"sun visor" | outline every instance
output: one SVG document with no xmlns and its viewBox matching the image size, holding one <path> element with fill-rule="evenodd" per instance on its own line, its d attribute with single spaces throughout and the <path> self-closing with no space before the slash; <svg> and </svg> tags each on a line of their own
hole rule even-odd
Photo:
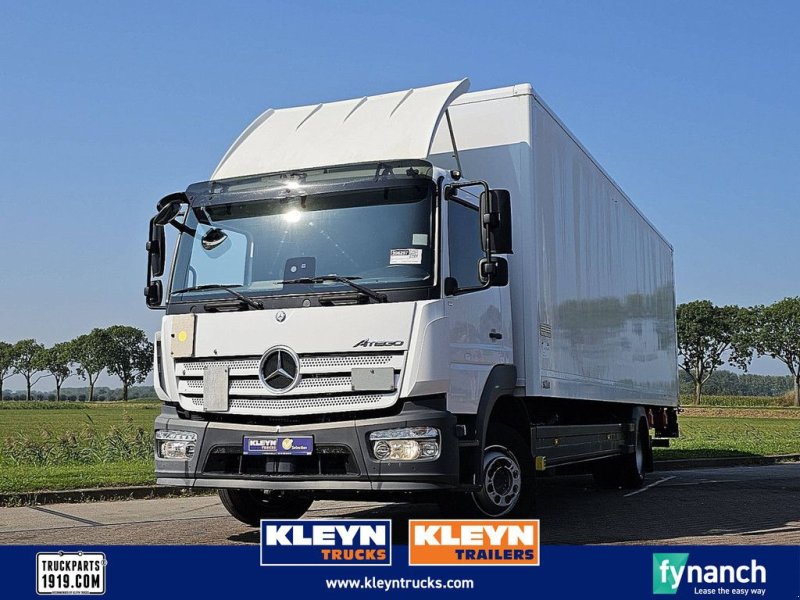
<svg viewBox="0 0 800 600">
<path fill-rule="evenodd" d="M 237 139 L 219 163 L 211 178 L 215 180 L 266 173 L 273 173 L 337 165 L 405 159 L 426 159 L 439 122 L 450 103 L 469 89 L 469 79 L 455 82 L 350 100 L 284 109 L 269 109 L 259 116 Z"/>
</svg>

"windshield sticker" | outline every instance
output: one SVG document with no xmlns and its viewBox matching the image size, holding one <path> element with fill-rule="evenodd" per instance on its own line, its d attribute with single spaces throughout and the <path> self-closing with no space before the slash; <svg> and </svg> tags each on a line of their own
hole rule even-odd
<svg viewBox="0 0 800 600">
<path fill-rule="evenodd" d="M 390 265 L 417 264 L 421 264 L 422 260 L 422 249 L 416 248 L 406 248 L 402 249 L 390 249 Z"/>
<path fill-rule="evenodd" d="M 416 233 L 412 235 L 412 245 L 417 246 L 427 246 L 428 242 L 428 235 L 424 233 Z"/>
</svg>

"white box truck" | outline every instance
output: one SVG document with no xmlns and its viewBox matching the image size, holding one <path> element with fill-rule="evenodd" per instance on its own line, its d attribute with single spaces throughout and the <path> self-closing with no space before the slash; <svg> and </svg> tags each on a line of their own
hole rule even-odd
<svg viewBox="0 0 800 600">
<path fill-rule="evenodd" d="M 467 80 L 388 94 L 264 112 L 234 141 L 209 180 L 162 198 L 150 226 L 146 304 L 166 311 L 155 345 L 155 388 L 164 405 L 155 425 L 158 484 L 217 488 L 229 513 L 249 525 L 267 517 L 299 518 L 315 498 L 436 499 L 453 511 L 491 517 L 524 515 L 531 511 L 536 473 L 575 464 L 593 472 L 600 482 L 639 487 L 652 464 L 651 445 L 677 435 L 677 377 L 672 248 L 528 84 L 471 93 Z M 169 275 L 165 276 L 165 230 L 170 225 L 180 232 Z"/>
</svg>

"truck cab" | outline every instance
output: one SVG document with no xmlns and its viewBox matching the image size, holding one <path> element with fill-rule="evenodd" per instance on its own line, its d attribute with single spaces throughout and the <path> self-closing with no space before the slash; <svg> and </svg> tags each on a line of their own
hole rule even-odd
<svg viewBox="0 0 800 600">
<path fill-rule="evenodd" d="M 511 220 L 517 203 L 529 202 L 513 181 L 519 199 L 502 185 L 509 182 L 488 163 L 464 176 L 449 107 L 468 88 L 468 81 L 309 107 L 266 111 L 235 141 L 210 179 L 161 199 L 149 227 L 147 306 L 166 311 L 155 344 L 154 386 L 164 406 L 155 424 L 157 482 L 164 485 L 218 488 L 224 505 L 235 518 L 255 526 L 263 517 L 298 518 L 317 498 L 434 499 L 463 513 L 498 517 L 528 514 L 532 508 L 535 471 L 573 463 L 589 463 L 598 475 L 640 485 L 650 462 L 649 428 L 667 436 L 675 428 L 669 400 L 548 397 L 529 393 L 525 336 L 540 339 L 542 327 L 525 322 L 513 290 L 531 276 L 522 258 L 514 270 L 514 240 L 530 235 Z M 436 135 L 451 141 L 445 166 L 434 161 Z M 166 276 L 166 228 L 174 228 L 178 241 Z"/>
</svg>

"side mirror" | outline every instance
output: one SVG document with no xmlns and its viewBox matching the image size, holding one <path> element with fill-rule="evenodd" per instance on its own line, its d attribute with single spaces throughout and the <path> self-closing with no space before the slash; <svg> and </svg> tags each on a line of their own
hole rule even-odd
<svg viewBox="0 0 800 600">
<path fill-rule="evenodd" d="M 482 223 L 488 232 L 489 249 L 486 245 L 486 236 L 481 237 L 482 249 L 493 254 L 513 254 L 512 243 L 511 208 L 510 194 L 507 190 L 499 189 L 490 189 L 488 195 L 484 191 L 480 197 L 480 210 L 482 217 Z"/>
<path fill-rule="evenodd" d="M 174 201 L 164 205 L 158 209 L 158 212 L 152 221 L 157 225 L 163 227 L 170 223 L 171 220 L 177 216 L 181 209 L 181 203 L 178 201 Z M 158 206 L 162 206 L 160 202 Z"/>
<path fill-rule="evenodd" d="M 151 308 L 157 308 L 161 305 L 163 297 L 163 288 L 161 280 L 156 280 L 148 283 L 144 291 L 147 306 Z"/>
<path fill-rule="evenodd" d="M 147 263 L 147 281 L 144 291 L 147 307 L 152 308 L 160 308 L 163 298 L 163 283 L 157 279 L 164 274 L 166 257 L 166 238 L 165 229 L 179 213 L 183 204 L 188 204 L 189 200 L 185 192 L 177 192 L 166 196 L 157 203 L 157 214 L 150 220 L 148 240 L 146 244 L 146 249 L 148 254 Z M 178 224 L 172 223 L 179 228 Z"/>
<path fill-rule="evenodd" d="M 479 273 L 482 281 L 489 283 L 493 286 L 504 286 L 508 284 L 509 276 L 508 267 L 508 263 L 506 259 L 497 257 L 493 257 L 491 260 L 481 259 L 479 266 Z"/>
<path fill-rule="evenodd" d="M 156 208 L 160 216 L 163 212 L 165 216 L 169 213 L 165 212 L 168 206 L 172 205 L 173 208 L 169 209 L 170 211 L 174 211 L 169 218 L 165 218 L 165 220 L 160 221 L 160 224 L 166 225 L 180 210 L 181 204 L 189 204 L 189 199 L 185 192 L 175 192 L 166 196 L 159 200 Z"/>
<path fill-rule="evenodd" d="M 228 235 L 218 228 L 211 228 L 201 239 L 201 244 L 204 250 L 211 251 L 221 246 L 224 242 L 228 240 Z"/>
<path fill-rule="evenodd" d="M 165 260 L 166 238 L 164 225 L 158 225 L 155 218 L 150 222 L 149 238 L 146 247 L 148 254 L 148 277 L 159 277 L 163 275 L 165 266 Z"/>
</svg>

